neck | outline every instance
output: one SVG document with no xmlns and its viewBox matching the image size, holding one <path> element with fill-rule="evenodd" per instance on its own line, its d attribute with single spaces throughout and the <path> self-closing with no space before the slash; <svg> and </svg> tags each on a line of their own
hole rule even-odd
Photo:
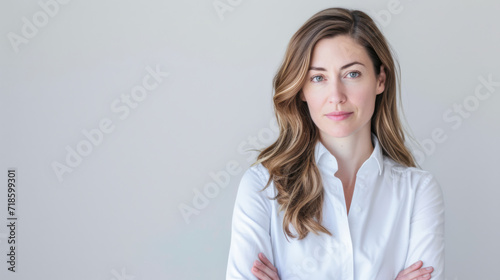
<svg viewBox="0 0 500 280">
<path fill-rule="evenodd" d="M 337 159 L 338 169 L 336 176 L 348 182 L 354 181 L 358 170 L 365 161 L 369 158 L 373 151 L 373 145 L 371 141 L 371 129 L 362 129 L 356 133 L 346 137 L 341 138 L 337 138 L 326 135 L 321 135 L 320 140 L 329 152 Z"/>
</svg>

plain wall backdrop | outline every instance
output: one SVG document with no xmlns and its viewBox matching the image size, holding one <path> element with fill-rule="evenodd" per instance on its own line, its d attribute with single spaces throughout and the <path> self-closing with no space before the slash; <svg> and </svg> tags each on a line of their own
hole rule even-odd
<svg viewBox="0 0 500 280">
<path fill-rule="evenodd" d="M 224 279 L 229 248 L 232 212 L 240 178 L 258 154 L 247 150 L 269 145 L 277 135 L 273 120 L 272 99 L 272 79 L 282 59 L 290 37 L 313 14 L 327 7 L 343 7 L 363 10 L 375 19 L 393 48 L 401 66 L 403 104 L 407 121 L 420 146 L 412 148 L 422 167 L 437 176 L 445 196 L 446 216 L 446 273 L 449 280 L 498 279 L 500 220 L 500 165 L 498 159 L 500 155 L 500 53 L 500 1 L 422 1 L 400 0 L 356 1 L 251 1 L 247 0 L 141 1 L 115 1 L 42 0 L 38 1 L 1 1 L 0 6 L 0 93 L 0 155 L 2 179 L 0 185 L 0 279 L 144 280 L 149 279 Z M 7 171 L 16 167 L 16 273 L 9 271 L 10 235 L 7 208 Z"/>
</svg>

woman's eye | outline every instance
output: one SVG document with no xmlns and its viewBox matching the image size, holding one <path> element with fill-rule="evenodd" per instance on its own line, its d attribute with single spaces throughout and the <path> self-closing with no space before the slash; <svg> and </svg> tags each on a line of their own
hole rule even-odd
<svg viewBox="0 0 500 280">
<path fill-rule="evenodd" d="M 355 78 L 359 77 L 360 73 L 358 72 L 350 72 L 346 75 L 350 78 Z"/>
<path fill-rule="evenodd" d="M 322 76 L 313 76 L 311 79 L 312 82 L 320 82 L 324 80 L 324 77 Z"/>
</svg>

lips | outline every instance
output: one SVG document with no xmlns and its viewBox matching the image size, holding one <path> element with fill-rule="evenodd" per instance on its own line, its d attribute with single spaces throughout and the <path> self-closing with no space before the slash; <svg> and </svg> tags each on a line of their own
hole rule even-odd
<svg viewBox="0 0 500 280">
<path fill-rule="evenodd" d="M 338 111 L 336 112 L 332 112 L 326 115 L 329 116 L 339 116 L 349 114 L 353 112 Z"/>
<path fill-rule="evenodd" d="M 336 112 L 332 112 L 328 114 L 325 115 L 326 117 L 330 119 L 335 120 L 337 121 L 346 119 L 351 116 L 353 112 L 337 111 Z"/>
</svg>

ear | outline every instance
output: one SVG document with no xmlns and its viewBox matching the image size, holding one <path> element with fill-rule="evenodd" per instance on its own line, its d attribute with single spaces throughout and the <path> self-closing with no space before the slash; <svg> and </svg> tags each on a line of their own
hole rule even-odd
<svg viewBox="0 0 500 280">
<path fill-rule="evenodd" d="M 382 93 L 385 89 L 386 76 L 385 69 L 383 65 L 381 65 L 380 68 L 380 72 L 378 76 L 377 83 L 377 90 L 376 88 L 377 95 Z"/>
</svg>

